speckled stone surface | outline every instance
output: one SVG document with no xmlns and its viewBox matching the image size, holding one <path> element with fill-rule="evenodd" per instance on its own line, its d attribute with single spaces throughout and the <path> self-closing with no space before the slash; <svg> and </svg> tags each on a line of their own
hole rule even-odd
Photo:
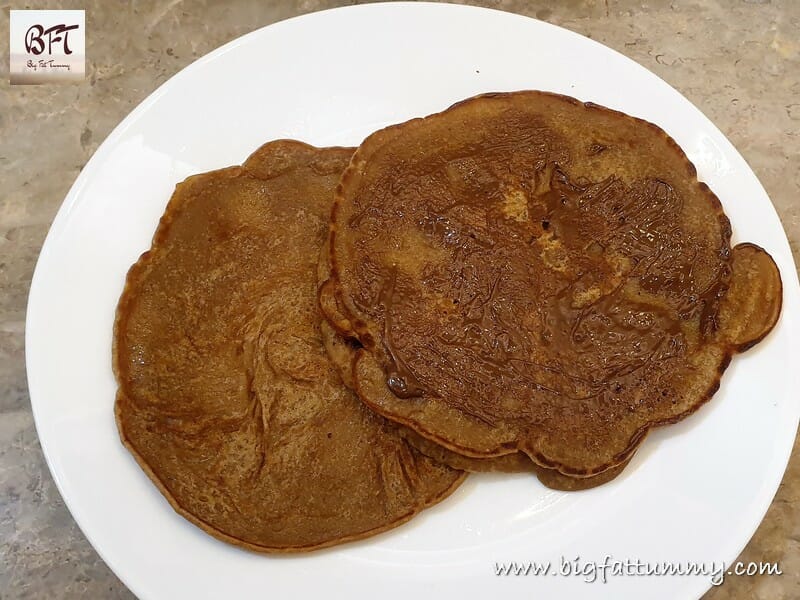
<svg viewBox="0 0 800 600">
<path fill-rule="evenodd" d="M 251 30 L 291 16 L 349 3 L 330 0 L 297 0 L 281 2 L 233 1 L 106 2 L 95 0 L 75 4 L 53 1 L 4 4 L 0 21 L 0 259 L 0 598 L 131 598 L 131 594 L 109 570 L 81 534 L 59 496 L 42 457 L 32 419 L 26 384 L 23 344 L 26 296 L 38 252 L 58 207 L 83 165 L 116 124 L 158 85 L 198 57 Z M 533 16 L 589 36 L 631 57 L 676 87 L 712 119 L 745 157 L 765 186 L 780 215 L 797 260 L 800 226 L 800 3 L 793 0 L 651 0 L 565 0 L 561 2 L 500 0 L 475 3 Z M 85 8 L 88 28 L 86 81 L 73 85 L 10 86 L 8 82 L 8 8 L 59 8 Z M 760 527 L 739 559 L 746 561 L 779 561 L 783 576 L 731 577 L 705 596 L 711 600 L 742 598 L 789 600 L 800 598 L 800 459 L 796 450 L 780 489 Z"/>
</svg>

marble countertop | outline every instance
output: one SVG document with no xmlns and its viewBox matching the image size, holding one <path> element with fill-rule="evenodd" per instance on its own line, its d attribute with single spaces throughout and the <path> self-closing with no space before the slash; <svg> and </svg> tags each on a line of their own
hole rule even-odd
<svg viewBox="0 0 800 600">
<path fill-rule="evenodd" d="M 33 423 L 26 383 L 24 355 L 24 328 L 27 293 L 38 252 L 57 209 L 76 176 L 97 147 L 123 117 L 162 82 L 201 55 L 249 31 L 287 17 L 354 2 L 331 0 L 251 1 L 181 0 L 122 3 L 84 0 L 88 28 L 86 81 L 68 85 L 10 86 L 8 82 L 8 3 L 0 19 L 0 64 L 4 65 L 0 88 L 0 426 L 0 598 L 128 598 L 132 596 L 92 549 L 67 511 L 44 462 Z M 589 36 L 623 53 L 658 74 L 696 104 L 732 141 L 764 184 L 782 220 L 797 261 L 800 230 L 800 5 L 796 0 L 562 0 L 490 0 L 473 3 L 532 16 Z M 800 459 L 796 445 L 788 470 L 767 515 L 739 559 L 745 561 L 779 561 L 782 576 L 731 577 L 704 597 L 710 600 L 749 598 L 776 600 L 800 598 Z M 76 5 L 54 1 L 17 3 L 12 8 L 72 8 Z"/>
</svg>

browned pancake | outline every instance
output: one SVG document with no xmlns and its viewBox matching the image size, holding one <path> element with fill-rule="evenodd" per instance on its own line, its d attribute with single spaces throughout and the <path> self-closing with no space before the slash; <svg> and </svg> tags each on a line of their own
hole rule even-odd
<svg viewBox="0 0 800 600">
<path fill-rule="evenodd" d="M 398 424 L 397 428 L 400 435 L 419 451 L 441 463 L 456 469 L 472 472 L 532 472 L 536 469 L 534 463 L 523 453 L 517 452 L 497 457 L 479 458 L 464 456 L 426 439 L 407 427 Z M 327 322 L 323 321 L 321 325 L 323 343 L 332 362 L 336 367 L 345 385 L 353 389 L 354 383 L 352 376 L 352 363 L 358 348 L 339 336 Z"/>
<path fill-rule="evenodd" d="M 415 449 L 438 462 L 455 469 L 471 472 L 502 472 L 507 473 L 526 472 L 535 473 L 541 482 L 548 487 L 559 490 L 572 491 L 589 489 L 610 481 L 622 472 L 627 462 L 596 475 L 585 477 L 577 477 L 563 474 L 554 469 L 550 469 L 539 466 L 522 452 L 516 452 L 496 457 L 480 458 L 465 456 L 432 441 L 417 433 L 409 427 L 398 426 L 398 431 Z M 323 319 L 321 326 L 323 343 L 331 360 L 338 370 L 344 383 L 351 388 L 355 385 L 352 373 L 352 367 L 358 348 L 352 340 L 346 340 L 337 334 L 333 327 Z M 326 297 L 324 291 L 320 289 L 320 305 L 325 306 L 328 311 L 336 304 Z M 322 311 L 337 320 L 336 313 Z M 326 263 L 322 261 L 320 272 L 327 268 Z M 327 259 L 327 254 L 323 252 L 321 261 Z"/>
<path fill-rule="evenodd" d="M 775 324 L 781 304 L 780 274 L 768 254 L 752 244 L 730 248 L 730 226 L 719 202 L 674 141 L 655 125 L 599 106 L 539 91 L 487 95 L 466 100 L 439 114 L 384 129 L 368 137 L 355 154 L 337 191 L 329 241 L 331 278 L 322 287 L 341 307 L 331 323 L 342 336 L 356 338 L 362 346 L 353 366 L 354 385 L 361 399 L 377 412 L 462 455 L 493 458 L 522 450 L 538 464 L 576 477 L 602 473 L 627 461 L 651 428 L 685 418 L 712 396 L 732 355 L 761 339 Z"/>
<path fill-rule="evenodd" d="M 318 149 L 293 141 L 277 141 L 261 147 L 241 166 L 195 176 L 178 185 L 160 222 L 151 247 L 130 270 L 117 312 L 114 336 L 114 368 L 119 386 L 115 412 L 122 440 L 177 512 L 217 538 L 260 552 L 306 551 L 368 536 L 396 526 L 447 495 L 463 480 L 463 473 L 438 464 L 410 447 L 390 424 L 363 406 L 341 382 L 323 347 L 316 304 L 316 263 L 326 236 L 333 190 L 353 151 L 345 148 Z"/>
<path fill-rule="evenodd" d="M 526 472 L 535 473 L 541 483 L 550 488 L 565 491 L 577 491 L 590 489 L 609 482 L 617 477 L 627 465 L 628 460 L 593 476 L 580 477 L 562 474 L 558 470 L 542 467 L 535 463 L 522 452 L 516 452 L 497 457 L 483 458 L 468 457 L 446 448 L 418 434 L 408 427 L 400 427 L 401 434 L 413 447 L 436 461 L 456 469 L 474 472 Z"/>
<path fill-rule="evenodd" d="M 473 472 L 533 472 L 536 465 L 523 453 L 517 452 L 495 457 L 480 458 L 464 456 L 426 439 L 407 427 L 399 426 L 398 430 L 410 444 L 425 455 L 453 468 Z M 345 385 L 355 390 L 355 383 L 352 376 L 352 364 L 360 345 L 355 339 L 342 337 L 331 324 L 340 322 L 343 318 L 336 299 L 331 295 L 331 285 L 322 285 L 318 292 L 320 308 L 324 318 L 321 324 L 323 342 L 331 360 L 336 367 Z M 327 248 L 323 248 L 318 266 L 318 279 L 323 282 L 329 280 L 329 264 Z"/>
</svg>

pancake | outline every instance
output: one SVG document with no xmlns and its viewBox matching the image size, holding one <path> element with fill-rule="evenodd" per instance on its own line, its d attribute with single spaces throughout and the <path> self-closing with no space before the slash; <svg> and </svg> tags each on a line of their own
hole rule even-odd
<svg viewBox="0 0 800 600">
<path fill-rule="evenodd" d="M 562 474 L 558 470 L 542 467 L 533 462 L 523 452 L 516 452 L 499 457 L 485 458 L 476 458 L 464 456 L 446 448 L 418 434 L 408 427 L 400 428 L 401 434 L 414 448 L 438 462 L 456 469 L 472 472 L 527 472 L 534 473 L 542 484 L 549 488 L 562 491 L 579 491 L 593 488 L 607 483 L 619 476 L 628 464 L 628 460 L 593 476 L 579 477 Z"/>
<path fill-rule="evenodd" d="M 536 466 L 524 453 L 513 453 L 499 457 L 481 458 L 467 457 L 447 449 L 421 436 L 409 428 L 398 425 L 397 429 L 400 434 L 408 443 L 419 451 L 441 463 L 456 469 L 472 472 L 503 472 L 507 473 L 522 472 L 534 472 Z M 356 354 L 357 348 L 336 334 L 332 327 L 328 323 L 323 321 L 321 325 L 323 343 L 332 362 L 336 367 L 342 379 L 343 383 L 352 389 L 355 384 L 352 375 L 352 361 Z"/>
<path fill-rule="evenodd" d="M 423 437 L 407 427 L 398 426 L 398 431 L 417 450 L 441 463 L 456 469 L 472 472 L 535 472 L 535 465 L 525 454 L 517 452 L 497 457 L 479 458 L 463 456 Z M 323 285 L 318 292 L 319 306 L 324 318 L 321 323 L 322 340 L 329 357 L 337 369 L 345 385 L 354 391 L 355 385 L 352 374 L 352 364 L 360 345 L 354 338 L 347 339 L 339 335 L 332 323 L 340 323 L 344 318 L 336 300 L 331 294 L 330 285 Z M 321 253 L 318 268 L 319 281 L 327 281 L 329 276 L 328 253 L 325 247 Z"/>
<path fill-rule="evenodd" d="M 384 129 L 369 136 L 354 155 L 337 189 L 329 238 L 329 278 L 321 287 L 341 305 L 332 325 L 343 336 L 361 344 L 352 367 L 353 383 L 361 400 L 377 412 L 462 455 L 485 459 L 523 451 L 538 465 L 580 478 L 602 473 L 627 462 L 651 428 L 684 419 L 712 397 L 732 356 L 762 339 L 779 318 L 782 291 L 778 268 L 764 250 L 748 243 L 730 249 L 731 227 L 716 196 L 696 176 L 695 168 L 675 142 L 657 126 L 616 111 L 563 96 L 534 91 L 478 96 L 440 113 Z"/>
<path fill-rule="evenodd" d="M 453 492 L 465 474 L 439 464 L 413 449 L 388 422 L 367 409 L 341 382 L 322 345 L 316 301 L 316 263 L 327 233 L 333 190 L 353 151 L 345 148 L 317 149 L 294 141 L 277 141 L 261 147 L 241 166 L 193 176 L 177 186 L 149 249 L 130 270 L 117 310 L 114 333 L 114 369 L 118 384 L 115 412 L 121 440 L 178 513 L 217 538 L 259 552 L 306 551 L 376 534 L 398 525 Z"/>
<path fill-rule="evenodd" d="M 560 473 L 556 470 L 539 466 L 522 452 L 515 452 L 498 457 L 480 458 L 465 456 L 436 443 L 417 433 L 408 427 L 398 426 L 399 433 L 415 449 L 438 462 L 455 469 L 471 472 L 535 473 L 543 485 L 553 489 L 565 491 L 575 491 L 589 489 L 611 481 L 622 472 L 627 462 L 596 475 L 585 477 L 576 477 Z M 332 326 L 324 320 L 321 323 L 322 338 L 329 357 L 339 372 L 345 385 L 351 388 L 355 385 L 352 373 L 352 365 L 358 350 L 357 344 L 338 335 Z M 320 289 L 320 305 L 327 308 L 322 312 L 329 315 L 336 321 L 336 312 L 331 312 L 335 303 Z M 320 265 L 326 266 L 327 253 L 322 254 Z"/>
</svg>

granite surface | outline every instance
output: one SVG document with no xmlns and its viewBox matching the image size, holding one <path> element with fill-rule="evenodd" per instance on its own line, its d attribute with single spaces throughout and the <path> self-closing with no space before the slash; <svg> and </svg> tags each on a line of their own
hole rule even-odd
<svg viewBox="0 0 800 600">
<path fill-rule="evenodd" d="M 42 457 L 32 419 L 26 384 L 23 346 L 26 297 L 36 258 L 49 226 L 70 185 L 96 148 L 120 120 L 158 85 L 198 57 L 251 30 L 291 16 L 349 3 L 330 0 L 297 0 L 282 2 L 232 1 L 106 2 L 95 0 L 67 4 L 54 1 L 4 4 L 0 21 L 0 175 L 0 465 L 0 598 L 128 598 L 132 595 L 107 568 L 82 535 L 61 500 Z M 600 41 L 643 64 L 682 92 L 714 121 L 745 157 L 765 186 L 783 222 L 797 260 L 800 233 L 800 2 L 793 0 L 648 0 L 565 0 L 561 2 L 498 0 L 475 3 L 516 12 L 555 23 Z M 67 85 L 10 86 L 8 82 L 8 8 L 85 8 L 89 33 L 87 41 L 87 77 L 83 83 Z M 744 561 L 779 561 L 783 576 L 731 577 L 707 594 L 708 599 L 752 598 L 775 600 L 800 599 L 800 458 L 796 450 L 783 482 L 761 526 L 740 557 Z"/>
</svg>

